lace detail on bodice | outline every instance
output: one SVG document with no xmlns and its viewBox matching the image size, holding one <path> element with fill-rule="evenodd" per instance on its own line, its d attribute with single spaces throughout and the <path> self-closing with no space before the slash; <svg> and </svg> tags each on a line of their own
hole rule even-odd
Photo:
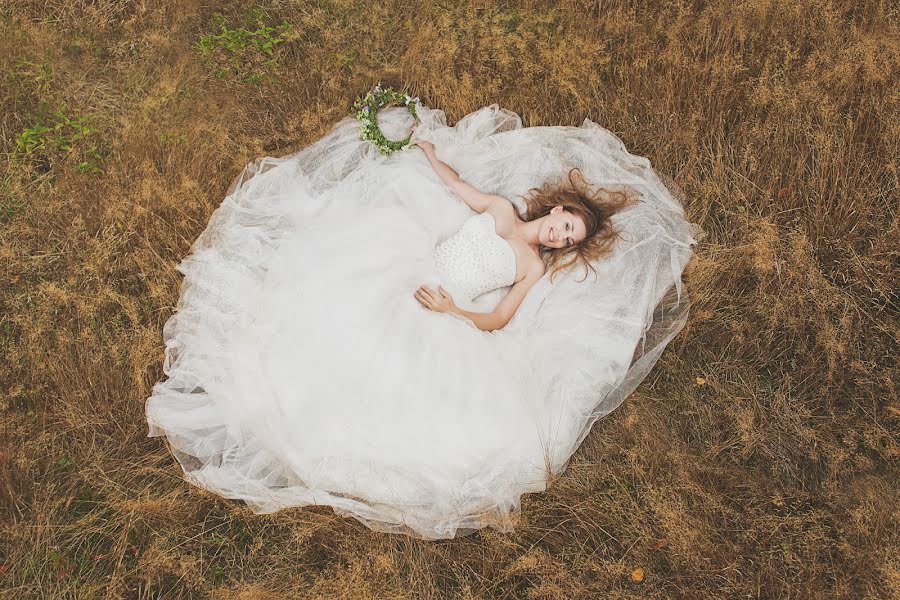
<svg viewBox="0 0 900 600">
<path fill-rule="evenodd" d="M 516 255 L 510 244 L 496 232 L 494 217 L 488 211 L 469 217 L 457 232 L 436 246 L 433 253 L 435 264 L 442 277 L 442 284 L 455 300 L 469 301 L 488 291 L 514 284 L 516 269 Z"/>
</svg>

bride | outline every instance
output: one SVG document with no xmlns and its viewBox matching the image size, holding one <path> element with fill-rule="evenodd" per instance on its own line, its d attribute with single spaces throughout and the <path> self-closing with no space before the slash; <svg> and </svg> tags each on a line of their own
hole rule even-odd
<svg viewBox="0 0 900 600">
<path fill-rule="evenodd" d="M 184 276 L 178 305 L 163 329 L 166 379 L 156 384 L 145 406 L 150 436 L 165 435 L 189 482 L 265 513 L 296 506 L 327 505 L 377 531 L 400 532 L 426 539 L 450 538 L 490 526 L 510 532 L 520 514 L 521 494 L 545 490 L 550 476 L 561 473 L 595 421 L 614 409 L 642 380 L 686 320 L 688 303 L 680 278 L 698 230 L 685 220 L 679 189 L 655 172 L 647 159 L 630 154 L 615 135 L 586 119 L 580 127 L 523 127 L 519 116 L 494 104 L 471 113 L 450 128 L 442 111 L 418 106 L 417 147 L 385 157 L 360 137 L 355 119 L 348 116 L 323 137 L 291 156 L 259 158 L 243 170 L 178 269 Z M 408 130 L 412 118 L 405 109 L 381 110 L 378 122 L 387 135 Z"/>
<path fill-rule="evenodd" d="M 608 248 L 615 235 L 609 219 L 631 200 L 622 191 L 615 195 L 600 189 L 602 195 L 596 199 L 578 192 L 585 184 L 577 168 L 568 173 L 570 188 L 553 192 L 542 189 L 532 203 L 525 222 L 519 218 L 511 203 L 501 196 L 483 193 L 461 179 L 455 171 L 436 157 L 433 144 L 427 141 L 418 141 L 443 182 L 474 211 L 492 216 L 485 224 L 505 241 L 513 254 L 511 289 L 490 313 L 466 311 L 457 307 L 449 293 L 442 287 L 435 291 L 426 286 L 419 287 L 415 297 L 423 306 L 438 312 L 450 312 L 468 318 L 481 330 L 495 330 L 507 324 L 531 287 L 546 271 L 541 249 L 557 264 L 559 256 L 576 254 L 594 259 L 599 258 L 604 247 Z M 456 248 L 463 232 L 437 247 L 438 265 L 446 278 L 464 275 L 471 279 L 488 276 L 483 287 L 501 287 L 504 282 L 502 275 L 505 265 L 485 265 L 489 258 L 501 256 L 503 250 L 483 253 L 474 271 L 466 273 L 466 267 L 454 269 L 448 257 L 454 255 L 466 262 L 477 253 L 478 248 Z M 483 290 L 477 286 L 466 297 L 476 295 Z M 489 278 L 493 271 L 500 272 L 495 278 Z"/>
</svg>

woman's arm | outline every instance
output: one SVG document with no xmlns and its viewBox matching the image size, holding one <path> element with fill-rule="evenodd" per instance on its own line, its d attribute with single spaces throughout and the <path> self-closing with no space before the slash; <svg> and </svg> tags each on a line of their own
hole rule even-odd
<svg viewBox="0 0 900 600">
<path fill-rule="evenodd" d="M 530 270 L 523 279 L 513 285 L 506 295 L 491 312 L 475 312 L 462 309 L 456 306 L 452 299 L 441 286 L 437 292 L 425 286 L 419 288 L 415 295 L 416 299 L 427 308 L 439 312 L 448 312 L 462 316 L 470 320 L 481 330 L 492 331 L 500 329 L 506 325 L 512 318 L 529 290 L 543 274 L 543 269 L 541 265 L 537 265 Z"/>
<path fill-rule="evenodd" d="M 479 329 L 491 331 L 503 328 L 512 318 L 520 306 L 528 291 L 543 274 L 543 268 L 533 268 L 524 278 L 514 284 L 506 295 L 498 304 L 492 312 L 482 313 L 467 311 L 454 306 L 450 312 L 469 318 Z"/>
<path fill-rule="evenodd" d="M 501 329 L 508 323 L 509 319 L 504 319 L 500 314 L 495 311 L 485 313 L 468 311 L 454 306 L 449 312 L 465 317 L 471 321 L 480 329 L 486 331 L 492 331 Z"/>
<path fill-rule="evenodd" d="M 504 197 L 482 192 L 460 178 L 457 172 L 448 165 L 436 157 L 433 144 L 424 140 L 420 140 L 416 144 L 422 148 L 432 167 L 443 182 L 473 210 L 480 213 L 485 211 L 495 202 L 500 200 L 508 202 Z"/>
</svg>

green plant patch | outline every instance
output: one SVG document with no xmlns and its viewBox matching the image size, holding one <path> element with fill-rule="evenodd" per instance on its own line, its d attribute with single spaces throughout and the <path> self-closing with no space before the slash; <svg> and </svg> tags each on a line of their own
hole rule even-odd
<svg viewBox="0 0 900 600">
<path fill-rule="evenodd" d="M 279 50 L 283 44 L 296 38 L 295 30 L 291 24 L 283 21 L 277 24 L 269 23 L 268 15 L 263 11 L 258 9 L 251 12 L 246 22 L 233 28 L 222 14 L 215 14 L 212 27 L 219 33 L 212 33 L 201 36 L 196 45 L 197 50 L 215 64 L 214 74 L 219 77 L 235 77 L 247 83 L 255 84 L 274 77 L 279 67 Z"/>
<path fill-rule="evenodd" d="M 10 221 L 25 208 L 25 204 L 21 196 L 17 193 L 8 189 L 4 186 L 0 185 L 0 224 L 6 223 Z M 0 339 L 3 339 L 2 334 L 0 330 Z"/>
<path fill-rule="evenodd" d="M 103 171 L 101 164 L 104 156 L 99 143 L 98 131 L 93 125 L 94 116 L 90 114 L 71 114 L 60 108 L 47 119 L 41 119 L 37 122 L 24 128 L 16 138 L 13 153 L 14 163 L 20 167 L 26 166 L 43 174 L 50 171 L 55 165 L 67 163 L 78 172 L 87 173 L 98 173 Z"/>
</svg>

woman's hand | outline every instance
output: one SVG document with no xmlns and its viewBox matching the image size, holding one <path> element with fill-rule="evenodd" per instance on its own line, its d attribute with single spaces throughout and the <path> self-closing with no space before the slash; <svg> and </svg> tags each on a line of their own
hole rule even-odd
<svg viewBox="0 0 900 600">
<path fill-rule="evenodd" d="M 415 293 L 415 298 L 425 307 L 433 311 L 445 313 L 454 311 L 457 308 L 451 296 L 440 285 L 437 292 L 426 286 L 421 286 Z"/>
<path fill-rule="evenodd" d="M 430 142 L 426 140 L 418 140 L 414 143 L 425 151 L 426 155 L 427 154 L 434 151 L 434 145 Z"/>
</svg>

